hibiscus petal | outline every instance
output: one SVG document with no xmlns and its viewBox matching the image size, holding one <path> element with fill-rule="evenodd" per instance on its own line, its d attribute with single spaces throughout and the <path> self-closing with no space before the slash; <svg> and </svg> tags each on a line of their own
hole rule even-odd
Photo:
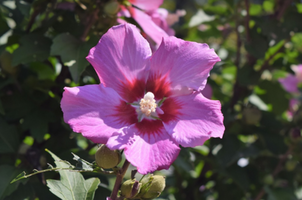
<svg viewBox="0 0 302 200">
<path fill-rule="evenodd" d="M 291 74 L 290 74 L 285 78 L 284 78 L 279 79 L 279 81 L 282 85 L 284 89 L 288 92 L 293 93 L 299 92 L 298 87 L 297 87 L 299 82 L 298 78 Z"/>
<path fill-rule="evenodd" d="M 163 2 L 163 0 L 129 0 L 129 2 L 141 9 L 142 9 L 146 11 L 156 10 Z"/>
<path fill-rule="evenodd" d="M 301 64 L 299 65 L 295 65 L 291 66 L 291 68 L 295 73 L 295 74 L 299 81 L 302 81 L 301 77 L 302 79 L 302 65 Z"/>
<path fill-rule="evenodd" d="M 200 92 L 204 95 L 203 96 L 209 99 L 213 98 L 212 97 L 212 92 L 213 94 L 211 86 L 208 84 L 206 84 L 205 88 Z"/>
<path fill-rule="evenodd" d="M 120 24 L 122 25 L 115 26 L 108 30 L 108 32 L 104 34 L 98 44 L 90 50 L 87 60 L 90 62 L 96 71 L 102 83 L 107 87 L 111 87 L 118 92 L 120 96 L 124 98 L 125 93 L 124 91 L 127 86 L 133 84 L 134 80 L 140 79 L 145 80 L 146 75 L 146 71 L 148 67 L 148 60 L 151 54 L 151 50 L 149 44 L 141 35 L 135 26 L 128 24 Z"/>
<path fill-rule="evenodd" d="M 124 149 L 124 151 L 126 158 L 133 166 L 137 167 L 139 173 L 144 174 L 150 173 L 159 170 L 164 169 L 168 169 L 177 157 L 180 151 L 179 147 L 164 129 L 159 133 L 155 134 L 148 134 L 140 133 L 136 126 L 133 125 L 124 130 L 123 129 L 124 134 L 115 134 L 111 137 L 109 139 L 106 145 L 111 149 Z"/>
<path fill-rule="evenodd" d="M 121 99 L 117 93 L 113 89 L 104 87 L 103 85 L 87 85 L 85 86 L 75 87 L 71 88 L 67 87 L 63 88 L 65 89 L 61 103 L 61 107 L 63 112 L 64 121 L 69 124 L 72 128 L 74 132 L 82 133 L 83 136 L 87 138 L 96 143 L 106 143 L 109 137 L 115 132 L 124 126 L 127 125 L 125 121 L 119 118 L 119 115 L 123 115 L 123 113 L 114 108 L 121 104 Z"/>
<path fill-rule="evenodd" d="M 159 44 L 162 42 L 162 38 L 164 37 L 168 37 L 169 35 L 162 29 L 157 25 L 154 22 L 150 16 L 144 12 L 138 9 L 134 9 L 133 15 L 132 16 L 135 20 L 141 27 L 146 34 L 157 44 Z"/>
<path fill-rule="evenodd" d="M 168 14 L 169 14 L 167 10 L 162 8 L 160 8 L 156 10 L 149 13 L 148 13 L 150 16 L 153 22 L 163 30 L 170 36 L 175 35 L 175 31 L 169 26 L 167 20 Z"/>
<path fill-rule="evenodd" d="M 151 67 L 150 76 L 161 77 L 167 76 L 168 80 L 171 84 L 172 88 L 177 89 L 181 88 L 186 87 L 197 90 L 201 90 L 205 87 L 206 81 L 210 71 L 213 67 L 216 62 L 220 61 L 220 59 L 214 51 L 214 50 L 209 48 L 207 44 L 203 44 L 192 42 L 185 41 L 176 38 L 172 36 L 173 37 L 164 38 L 163 41 L 158 49 L 151 58 Z"/>
<path fill-rule="evenodd" d="M 168 121 L 163 121 L 164 126 L 168 132 L 174 138 L 176 142 L 185 147 L 194 147 L 202 144 L 211 137 L 218 137 L 222 138 L 225 128 L 223 124 L 223 116 L 221 112 L 221 105 L 219 101 L 211 100 L 207 99 L 201 94 L 196 92 L 196 93 L 189 95 L 174 97 L 174 98 L 177 103 L 182 105 L 177 112 L 179 112 L 177 119 L 173 119 Z"/>
</svg>

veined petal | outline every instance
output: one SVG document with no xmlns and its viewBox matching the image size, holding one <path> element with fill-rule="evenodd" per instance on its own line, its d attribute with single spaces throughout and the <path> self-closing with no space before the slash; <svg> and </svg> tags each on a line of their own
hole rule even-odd
<svg viewBox="0 0 302 200">
<path fill-rule="evenodd" d="M 170 81 L 172 89 L 177 89 L 181 88 L 186 87 L 197 90 L 201 90 L 205 87 L 206 81 L 210 71 L 213 67 L 216 62 L 220 61 L 220 58 L 216 54 L 213 49 L 210 49 L 207 44 L 202 44 L 193 42 L 183 41 L 172 36 L 163 39 L 163 41 L 158 49 L 151 58 L 151 64 L 150 75 L 153 76 L 160 77 L 167 76 L 169 83 Z"/>
<path fill-rule="evenodd" d="M 182 105 L 177 111 L 178 112 L 177 119 L 173 119 L 168 121 L 163 121 L 164 126 L 168 132 L 173 138 L 176 142 L 185 147 L 194 147 L 202 144 L 211 137 L 218 137 L 222 138 L 225 128 L 223 122 L 223 116 L 221 112 L 221 105 L 219 101 L 211 100 L 207 99 L 201 94 L 196 92 L 194 94 L 175 97 L 174 98 L 178 103 Z"/>
<path fill-rule="evenodd" d="M 144 12 L 138 9 L 134 9 L 134 11 L 132 17 L 141 27 L 146 34 L 157 44 L 160 44 L 162 40 L 163 37 L 168 37 L 169 35 L 162 29 L 157 25 L 154 22 L 150 16 Z"/>
<path fill-rule="evenodd" d="M 146 10 L 144 11 L 156 10 L 163 2 L 163 0 L 129 0 L 130 3 L 136 6 L 141 9 Z"/>
<path fill-rule="evenodd" d="M 70 88 L 68 87 L 63 88 L 65 89 L 61 103 L 61 107 L 63 112 L 64 121 L 70 125 L 74 132 L 82 133 L 83 136 L 87 138 L 96 143 L 106 143 L 109 137 L 115 132 L 124 126 L 129 125 L 129 121 L 123 120 L 123 117 L 131 119 L 131 116 L 122 116 L 128 113 L 120 110 L 118 108 L 123 101 L 122 101 L 120 97 L 113 89 L 105 87 L 102 85 L 88 85 L 84 86 Z M 135 113 L 135 110 L 132 111 Z M 133 117 L 136 119 L 136 116 Z"/>
<path fill-rule="evenodd" d="M 111 149 L 123 149 L 127 160 L 133 165 L 137 168 L 139 173 L 144 174 L 150 173 L 159 170 L 164 169 L 168 169 L 177 157 L 180 150 L 179 146 L 175 143 L 169 134 L 163 129 L 159 132 L 155 134 L 146 134 L 139 131 L 135 124 L 123 130 L 124 134 L 115 134 L 111 137 L 109 139 L 106 145 Z"/>
<path fill-rule="evenodd" d="M 147 75 L 146 70 L 148 70 L 148 61 L 151 54 L 151 50 L 149 44 L 141 35 L 135 26 L 128 24 L 120 24 L 122 25 L 115 26 L 108 30 L 108 32 L 104 34 L 98 44 L 90 50 L 87 60 L 90 62 L 96 71 L 101 81 L 106 87 L 110 87 L 117 91 L 122 98 L 124 98 L 124 88 L 133 83 L 136 79 L 145 80 Z"/>
</svg>

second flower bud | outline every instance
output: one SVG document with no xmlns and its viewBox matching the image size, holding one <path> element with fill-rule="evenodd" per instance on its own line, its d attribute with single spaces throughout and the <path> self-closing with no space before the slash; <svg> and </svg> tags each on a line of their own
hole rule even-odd
<svg viewBox="0 0 302 200">
<path fill-rule="evenodd" d="M 95 154 L 95 159 L 98 166 L 105 169 L 109 169 L 114 167 L 118 165 L 120 163 L 121 159 L 121 153 L 117 150 L 110 150 L 106 145 L 102 144 L 98 149 Z"/>
</svg>

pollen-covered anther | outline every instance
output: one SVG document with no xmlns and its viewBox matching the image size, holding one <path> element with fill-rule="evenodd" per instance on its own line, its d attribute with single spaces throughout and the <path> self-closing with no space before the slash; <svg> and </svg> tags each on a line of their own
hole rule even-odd
<svg viewBox="0 0 302 200">
<path fill-rule="evenodd" d="M 157 103 L 156 105 L 156 100 L 153 98 L 155 97 L 153 93 L 152 92 L 148 92 L 143 96 L 145 97 L 141 99 L 139 105 L 140 103 L 140 108 L 141 112 L 147 116 L 149 116 L 156 111 Z"/>
</svg>

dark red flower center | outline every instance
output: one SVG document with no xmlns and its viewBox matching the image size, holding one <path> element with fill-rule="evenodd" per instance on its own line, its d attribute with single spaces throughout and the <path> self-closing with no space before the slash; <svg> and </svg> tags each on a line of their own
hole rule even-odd
<svg viewBox="0 0 302 200">
<path fill-rule="evenodd" d="M 115 108 L 119 115 L 117 116 L 118 122 L 127 125 L 135 124 L 141 135 L 142 134 L 157 134 L 161 133 L 164 127 L 162 122 L 168 122 L 172 120 L 176 120 L 180 113 L 181 103 L 176 101 L 176 99 L 171 96 L 172 94 L 170 84 L 167 80 L 169 80 L 165 77 L 161 77 L 151 76 L 146 82 L 142 80 L 137 80 L 133 82 L 128 82 L 125 84 L 123 84 L 122 92 L 122 96 L 125 101 L 121 101 L 120 105 Z M 148 116 L 139 121 L 139 114 L 141 111 L 136 109 L 140 109 L 140 103 L 144 97 L 148 92 L 153 94 L 155 99 L 157 103 L 163 100 L 161 105 L 158 107 L 164 112 L 158 113 L 153 114 L 155 115 L 150 114 L 151 117 Z M 156 118 L 153 116 L 159 116 Z"/>
</svg>

